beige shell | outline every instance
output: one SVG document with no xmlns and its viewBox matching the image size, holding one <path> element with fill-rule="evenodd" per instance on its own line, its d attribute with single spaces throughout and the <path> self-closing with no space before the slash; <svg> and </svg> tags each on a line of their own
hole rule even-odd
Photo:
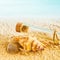
<svg viewBox="0 0 60 60">
<path fill-rule="evenodd" d="M 16 26 L 16 32 L 28 32 L 29 28 L 28 26 L 24 25 L 22 24 L 24 23 L 17 23 Z"/>
</svg>

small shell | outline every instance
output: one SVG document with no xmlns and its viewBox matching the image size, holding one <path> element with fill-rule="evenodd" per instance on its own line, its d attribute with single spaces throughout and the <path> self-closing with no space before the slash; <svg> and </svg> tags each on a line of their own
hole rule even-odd
<svg viewBox="0 0 60 60">
<path fill-rule="evenodd" d="M 37 43 L 35 42 L 33 42 L 32 47 L 32 51 L 35 51 L 33 52 L 37 51 Z"/>
<path fill-rule="evenodd" d="M 24 23 L 17 23 L 16 26 L 16 32 L 28 32 L 29 27 L 25 25 L 22 24 Z"/>
<path fill-rule="evenodd" d="M 22 32 L 28 32 L 29 27 L 25 25 L 23 25 L 22 28 Z"/>
<path fill-rule="evenodd" d="M 22 23 L 17 23 L 16 26 L 16 32 L 21 32 Z"/>
<path fill-rule="evenodd" d="M 18 53 L 19 51 L 18 45 L 17 44 L 9 43 L 7 47 L 7 52 L 10 53 Z"/>
<path fill-rule="evenodd" d="M 26 48 L 27 52 L 31 51 L 32 47 L 31 49 L 32 45 L 31 47 L 31 42 L 26 42 L 25 46 L 26 44 Z"/>
</svg>

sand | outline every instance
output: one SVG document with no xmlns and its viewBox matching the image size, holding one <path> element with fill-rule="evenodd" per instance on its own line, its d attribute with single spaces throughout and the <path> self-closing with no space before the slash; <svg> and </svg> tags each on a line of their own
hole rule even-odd
<svg viewBox="0 0 60 60">
<path fill-rule="evenodd" d="M 49 45 L 51 46 L 45 48 L 43 51 L 33 52 L 26 53 L 22 52 L 20 52 L 16 54 L 11 54 L 6 51 L 6 47 L 8 42 L 8 38 L 10 37 L 6 36 L 0 35 L 0 60 L 60 60 L 60 46 L 53 46 Z M 34 33 L 36 37 L 37 36 L 39 35 L 40 37 L 39 36 L 40 40 L 42 35 L 43 36 L 43 34 L 39 33 L 40 34 L 35 33 L 37 34 Z M 42 37 L 44 41 L 48 40 L 47 39 L 47 37 L 48 36 L 44 35 L 44 38 Z M 46 40 L 44 40 L 44 39 L 45 39 Z"/>
<path fill-rule="evenodd" d="M 54 45 L 51 44 L 51 46 L 48 42 L 52 40 L 52 37 L 51 36 L 44 33 L 38 32 L 32 32 L 34 33 L 30 32 L 30 35 L 32 35 L 36 36 L 39 41 L 43 41 L 48 44 L 45 45 L 47 45 L 44 49 L 43 51 L 33 52 L 26 53 L 22 52 L 20 52 L 16 54 L 11 54 L 6 51 L 6 47 L 8 43 L 8 40 L 11 35 L 15 35 L 15 33 L 16 33 L 12 27 L 14 25 L 10 26 L 6 24 L 4 26 L 4 22 L 3 25 L 1 22 L 0 27 L 1 25 L 0 30 L 0 60 L 60 60 L 60 46 L 56 45 L 58 46 Z M 48 46 L 48 47 L 47 48 L 47 46 Z"/>
</svg>

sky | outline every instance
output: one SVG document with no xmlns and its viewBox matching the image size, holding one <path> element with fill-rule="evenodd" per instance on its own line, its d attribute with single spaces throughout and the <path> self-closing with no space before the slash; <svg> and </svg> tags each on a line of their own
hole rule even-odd
<svg viewBox="0 0 60 60">
<path fill-rule="evenodd" d="M 25 23 L 26 21 L 28 24 L 30 23 L 31 24 L 31 23 L 35 25 L 37 25 L 35 23 L 40 24 L 39 27 L 41 25 L 40 22 L 48 23 L 49 24 L 51 22 L 51 23 L 54 23 L 55 20 L 58 21 L 60 25 L 60 0 L 0 0 L 0 20 L 7 21 L 7 20 L 4 19 L 1 19 L 1 17 L 8 17 L 8 23 L 10 20 L 13 20 L 13 22 L 18 20 L 18 21 L 23 21 Z M 16 20 L 12 19 L 9 18 L 9 17 L 14 17 L 14 18 L 17 17 L 21 19 L 16 19 Z M 25 19 L 26 16 L 27 18 L 32 18 L 32 19 Z M 53 20 L 52 18 L 54 18 L 54 21 L 52 21 Z M 41 17 L 42 19 L 40 19 Z M 32 23 L 33 21 L 34 23 Z M 21 18 L 21 17 L 23 17 Z M 22 19 L 22 18 L 24 18 Z M 48 19 L 47 18 L 48 18 Z M 1 22 L 1 21 L 0 21 Z"/>
<path fill-rule="evenodd" d="M 38 17 L 52 17 L 56 18 L 56 17 L 60 18 L 60 0 L 0 0 L 0 17 L 35 17 L 33 18 Z"/>
</svg>

